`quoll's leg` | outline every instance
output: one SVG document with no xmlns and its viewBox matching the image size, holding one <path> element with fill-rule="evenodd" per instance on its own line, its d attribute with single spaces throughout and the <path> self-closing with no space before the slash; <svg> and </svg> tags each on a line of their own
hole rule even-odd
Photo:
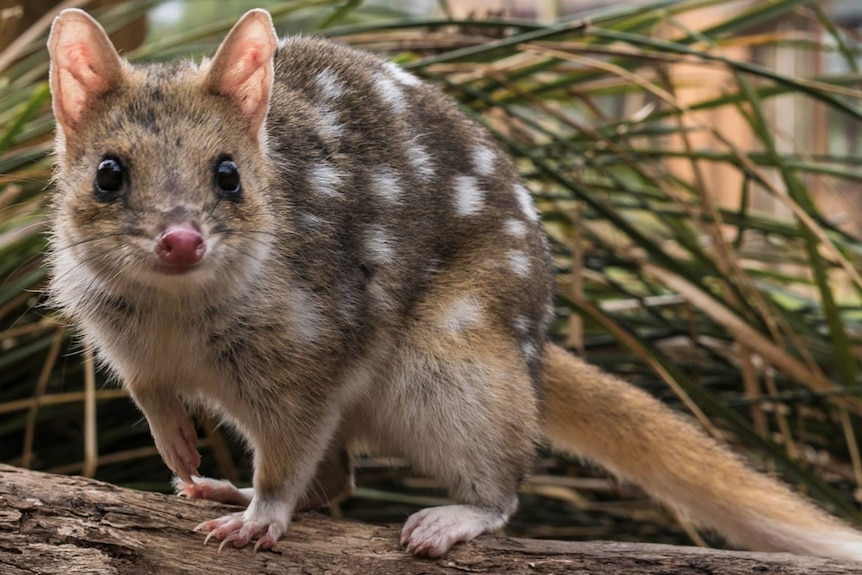
<svg viewBox="0 0 862 575">
<path fill-rule="evenodd" d="M 495 329 L 487 332 L 464 338 L 439 338 L 431 344 L 426 339 L 402 355 L 404 364 L 396 371 L 405 375 L 391 387 L 390 406 L 380 406 L 380 410 L 393 414 L 387 428 L 401 437 L 398 448 L 419 471 L 437 477 L 449 487 L 451 496 L 461 504 L 421 510 L 410 517 L 402 530 L 401 543 L 407 550 L 420 556 L 440 557 L 453 545 L 501 528 L 516 509 L 518 487 L 534 462 L 536 441 L 539 437 L 536 396 L 524 362 L 519 357 L 517 344 L 500 340 Z"/>
<path fill-rule="evenodd" d="M 425 444 L 427 457 L 416 451 L 409 457 L 421 469 L 425 469 L 448 486 L 452 497 L 461 504 L 423 509 L 410 516 L 402 529 L 401 543 L 408 551 L 417 555 L 431 558 L 443 556 L 455 543 L 468 541 L 482 534 L 496 531 L 504 526 L 517 507 L 517 490 L 527 468 L 531 465 L 534 446 L 528 434 L 516 444 L 501 445 L 501 437 L 494 437 L 490 434 L 480 435 L 481 431 L 469 423 L 452 432 L 448 443 L 444 443 L 450 453 L 432 453 L 440 444 Z"/>
<path fill-rule="evenodd" d="M 339 500 L 349 495 L 353 488 L 353 476 L 349 454 L 342 446 L 335 444 L 328 450 L 326 457 L 318 464 L 316 475 L 297 505 L 297 511 L 309 511 Z M 238 488 L 229 481 L 202 477 L 193 477 L 193 484 L 186 483 L 176 477 L 174 484 L 177 494 L 184 497 L 214 501 L 226 504 L 248 507 L 254 495 L 254 488 Z"/>
<path fill-rule="evenodd" d="M 307 397 L 308 405 L 294 397 L 287 406 L 274 402 L 254 406 L 254 416 L 246 419 L 256 426 L 245 430 L 254 448 L 254 487 L 252 497 L 245 511 L 231 514 L 199 524 L 195 529 L 207 532 L 205 543 L 213 537 L 221 541 L 219 549 L 230 543 L 237 547 L 243 547 L 256 538 L 255 549 L 270 549 L 287 529 L 293 512 L 304 497 L 332 438 L 338 418 L 331 406 L 326 406 L 324 398 Z M 314 405 L 315 399 L 324 403 Z"/>
<path fill-rule="evenodd" d="M 166 465 L 185 482 L 190 483 L 200 464 L 201 457 L 196 447 L 197 435 L 192 421 L 180 399 L 169 390 L 152 385 L 142 384 L 136 385 L 132 384 L 128 387 L 135 401 L 147 419 L 157 449 Z"/>
</svg>

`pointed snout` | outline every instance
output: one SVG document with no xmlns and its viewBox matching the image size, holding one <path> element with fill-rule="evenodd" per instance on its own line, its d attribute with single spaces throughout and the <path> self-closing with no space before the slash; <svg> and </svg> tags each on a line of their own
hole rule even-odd
<svg viewBox="0 0 862 575">
<path fill-rule="evenodd" d="M 155 248 L 156 255 L 164 266 L 181 269 L 191 267 L 199 263 L 203 258 L 206 252 L 206 243 L 202 234 L 191 225 L 173 225 L 165 230 L 158 239 Z"/>
</svg>

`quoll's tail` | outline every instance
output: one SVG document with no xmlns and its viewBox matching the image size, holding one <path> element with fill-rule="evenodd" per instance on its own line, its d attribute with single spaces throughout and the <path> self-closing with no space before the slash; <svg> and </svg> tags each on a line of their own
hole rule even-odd
<svg viewBox="0 0 862 575">
<path fill-rule="evenodd" d="M 548 345 L 544 362 L 546 395 L 544 406 L 544 431 L 555 448 L 590 459 L 622 478 L 638 484 L 652 496 L 696 522 L 713 528 L 732 541 L 755 550 L 787 552 L 862 561 L 862 534 L 839 522 L 772 478 L 752 470 L 726 449 L 644 392 L 583 362 L 556 346 Z"/>
</svg>

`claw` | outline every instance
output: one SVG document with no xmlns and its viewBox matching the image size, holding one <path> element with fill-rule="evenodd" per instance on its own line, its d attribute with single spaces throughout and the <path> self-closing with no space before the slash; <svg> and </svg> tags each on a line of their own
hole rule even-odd
<svg viewBox="0 0 862 575">
<path fill-rule="evenodd" d="M 215 532 L 213 531 L 209 531 L 206 536 L 204 540 L 203 545 L 206 546 L 211 538 L 214 536 Z"/>
<path fill-rule="evenodd" d="M 208 533 L 212 531 L 209 527 L 208 525 L 209 521 L 205 521 L 200 523 L 193 528 L 193 532 L 198 532 L 206 529 Z"/>
<path fill-rule="evenodd" d="M 224 547 L 231 539 L 229 538 L 225 538 L 225 539 L 221 541 L 217 550 L 217 553 L 221 553 L 221 552 Z"/>
<path fill-rule="evenodd" d="M 266 533 L 261 536 L 256 543 L 254 549 L 256 552 L 260 549 L 267 550 L 273 547 L 282 533 L 278 526 L 272 524 L 267 528 Z"/>
</svg>

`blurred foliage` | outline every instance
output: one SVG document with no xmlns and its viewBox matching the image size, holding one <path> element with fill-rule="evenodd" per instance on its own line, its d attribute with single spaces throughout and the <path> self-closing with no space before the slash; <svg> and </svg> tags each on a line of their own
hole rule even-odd
<svg viewBox="0 0 862 575">
<path fill-rule="evenodd" d="M 749 3 L 724 0 L 665 1 L 603 9 L 551 25 L 492 17 L 466 20 L 406 18 L 391 9 L 331 0 L 262 3 L 272 11 L 281 32 L 318 32 L 389 57 L 450 93 L 513 154 L 536 197 L 553 244 L 558 275 L 558 321 L 553 335 L 602 366 L 672 403 L 769 470 L 773 470 L 847 519 L 858 520 L 857 496 L 862 475 L 857 434 L 862 407 L 860 375 L 860 224 L 851 204 L 845 222 L 834 218 L 834 197 L 860 189 L 860 159 L 848 152 L 859 145 L 834 146 L 835 132 L 860 126 L 859 37 L 835 25 L 815 0 L 777 0 Z M 50 181 L 51 121 L 44 28 L 0 54 L 0 461 L 43 470 L 91 475 L 110 482 L 150 489 L 167 489 L 168 472 L 158 458 L 142 418 L 119 387 L 104 381 L 62 320 L 43 306 L 46 189 Z M 522 509 L 508 531 L 533 537 L 631 539 L 673 542 L 700 541 L 703 536 L 596 469 L 547 455 L 522 494 Z M 412 477 L 402 462 L 366 456 L 359 459 L 357 494 L 333 512 L 374 521 L 398 521 L 419 505 L 441 501 L 446 494 L 432 482 Z M 148 42 L 128 54 L 132 59 L 157 59 L 210 52 L 248 2 L 188 3 L 185 17 L 171 27 L 153 26 Z M 247 482 L 251 465 L 234 440 L 201 416 L 203 473 Z M 159 3 L 130 0 L 97 14 L 109 30 L 136 20 Z"/>
</svg>

